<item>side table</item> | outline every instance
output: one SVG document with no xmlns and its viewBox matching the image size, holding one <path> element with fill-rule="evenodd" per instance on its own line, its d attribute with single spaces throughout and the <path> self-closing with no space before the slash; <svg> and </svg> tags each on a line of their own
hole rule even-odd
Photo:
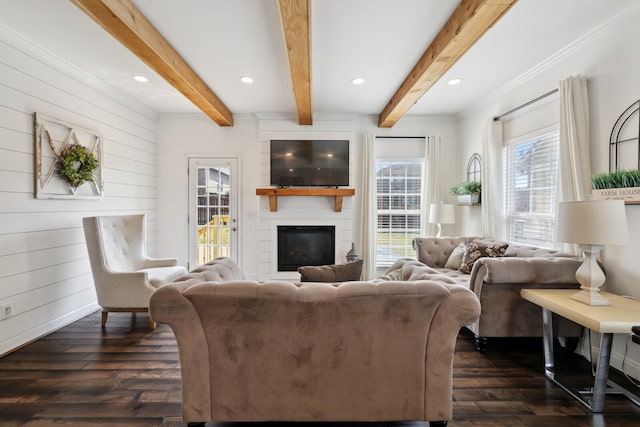
<svg viewBox="0 0 640 427">
<path fill-rule="evenodd" d="M 625 395 L 636 404 L 640 405 L 637 397 L 608 379 L 608 375 L 613 333 L 619 333 L 630 334 L 632 326 L 640 324 L 640 302 L 602 291 L 602 295 L 611 301 L 611 306 L 590 306 L 570 298 L 576 291 L 572 289 L 521 289 L 521 297 L 535 304 L 542 308 L 545 369 L 546 376 L 563 389 L 581 402 L 594 413 L 603 412 L 607 386 Z M 560 382 L 555 376 L 553 344 L 552 312 L 601 334 L 600 347 L 596 367 L 593 390 L 591 398 Z"/>
</svg>

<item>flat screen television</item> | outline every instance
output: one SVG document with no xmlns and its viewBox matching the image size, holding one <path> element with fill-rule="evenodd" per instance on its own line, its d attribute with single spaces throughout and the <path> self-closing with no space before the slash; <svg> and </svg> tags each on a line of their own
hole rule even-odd
<svg viewBox="0 0 640 427">
<path fill-rule="evenodd" d="M 333 187 L 349 185 L 349 140 L 270 140 L 270 185 L 279 187 L 300 186 L 316 186 Z"/>
</svg>

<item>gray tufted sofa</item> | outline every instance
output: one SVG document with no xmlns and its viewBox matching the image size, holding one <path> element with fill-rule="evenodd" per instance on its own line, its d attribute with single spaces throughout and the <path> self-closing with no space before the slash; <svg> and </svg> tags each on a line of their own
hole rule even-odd
<svg viewBox="0 0 640 427">
<path fill-rule="evenodd" d="M 269 281 L 261 283 L 244 279 L 243 273 L 231 258 L 221 258 L 199 267 L 159 289 L 152 296 L 149 309 L 154 321 L 170 325 L 177 339 L 181 365 L 183 421 L 195 426 L 213 421 L 440 421 L 430 425 L 444 425 L 452 416 L 452 374 L 455 343 L 461 327 L 476 320 L 481 310 L 477 297 L 465 287 L 429 280 L 390 281 L 382 283 L 359 281 L 338 283 Z"/>
<path fill-rule="evenodd" d="M 468 243 L 474 237 L 420 237 L 414 239 L 413 243 L 417 253 L 417 260 L 402 259 L 395 263 L 387 272 L 402 269 L 402 280 L 412 280 L 416 277 L 465 286 L 475 293 L 481 304 L 481 314 L 477 321 L 466 327 L 474 333 L 479 351 L 485 351 L 486 337 L 533 337 L 542 336 L 542 318 L 540 308 L 520 298 L 520 290 L 524 288 L 580 288 L 574 274 L 581 263 L 582 258 L 556 251 L 510 243 L 503 257 L 495 258 L 479 258 L 468 275 L 457 270 L 443 268 L 452 252 L 461 242 Z M 556 332 L 559 336 L 570 337 L 574 343 L 582 331 L 578 325 L 560 318 L 554 318 L 554 325 L 558 325 Z"/>
</svg>

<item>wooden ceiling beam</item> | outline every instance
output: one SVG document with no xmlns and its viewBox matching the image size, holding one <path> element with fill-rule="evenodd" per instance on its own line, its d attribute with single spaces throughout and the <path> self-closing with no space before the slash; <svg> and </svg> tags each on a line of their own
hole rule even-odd
<svg viewBox="0 0 640 427">
<path fill-rule="evenodd" d="M 220 126 L 233 126 L 233 115 L 223 103 L 140 11 L 130 0 L 71 0 L 74 4 L 89 16 L 185 96 Z"/>
<path fill-rule="evenodd" d="M 313 125 L 312 115 L 311 76 L 311 63 L 310 0 L 279 0 L 280 11 L 292 82 L 298 115 L 299 125 Z"/>
<path fill-rule="evenodd" d="M 391 128 L 449 68 L 492 26 L 515 4 L 518 0 L 462 0 L 458 6 L 414 67 L 380 114 L 378 120 L 378 126 L 382 128 Z"/>
</svg>

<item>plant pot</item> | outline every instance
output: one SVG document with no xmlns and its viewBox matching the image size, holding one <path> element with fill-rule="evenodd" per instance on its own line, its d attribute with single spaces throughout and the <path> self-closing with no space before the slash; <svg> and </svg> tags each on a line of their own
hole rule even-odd
<svg viewBox="0 0 640 427">
<path fill-rule="evenodd" d="M 480 194 L 478 193 L 472 193 L 474 194 L 463 195 L 459 195 L 457 196 L 458 204 L 461 205 L 468 205 L 475 204 L 479 203 L 479 198 Z"/>
<path fill-rule="evenodd" d="M 617 188 L 592 190 L 592 200 L 623 200 L 626 202 L 640 202 L 640 187 L 626 187 L 624 188 Z"/>
</svg>

